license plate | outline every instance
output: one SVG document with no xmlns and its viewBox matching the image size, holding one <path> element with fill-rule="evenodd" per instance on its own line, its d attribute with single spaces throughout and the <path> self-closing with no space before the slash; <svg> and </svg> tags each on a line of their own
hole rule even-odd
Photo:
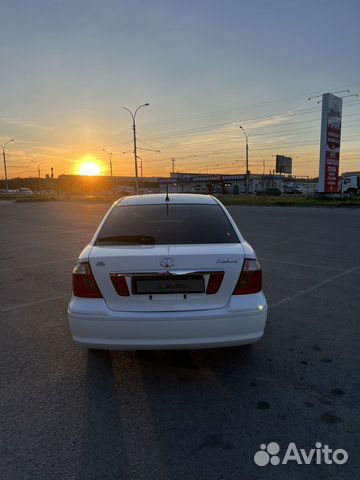
<svg viewBox="0 0 360 480">
<path fill-rule="evenodd" d="M 132 277 L 132 294 L 168 294 L 179 293 L 183 294 L 188 293 L 204 293 L 204 280 L 202 276 L 173 276 L 169 277 L 158 276 L 154 277 Z"/>
</svg>

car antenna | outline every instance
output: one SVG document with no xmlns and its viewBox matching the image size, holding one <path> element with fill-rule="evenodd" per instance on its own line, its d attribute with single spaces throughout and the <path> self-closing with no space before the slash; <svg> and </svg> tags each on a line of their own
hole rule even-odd
<svg viewBox="0 0 360 480">
<path fill-rule="evenodd" d="M 170 198 L 169 200 L 168 190 L 168 186 L 166 183 L 166 194 L 165 201 L 168 202 L 169 202 Z"/>
</svg>

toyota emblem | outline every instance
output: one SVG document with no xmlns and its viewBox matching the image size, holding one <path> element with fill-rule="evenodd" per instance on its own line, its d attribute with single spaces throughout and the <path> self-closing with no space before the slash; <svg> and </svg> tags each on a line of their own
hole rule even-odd
<svg viewBox="0 0 360 480">
<path fill-rule="evenodd" d="M 171 267 L 175 264 L 175 260 L 174 257 L 168 256 L 167 257 L 163 257 L 160 261 L 160 265 L 165 268 Z"/>
</svg>

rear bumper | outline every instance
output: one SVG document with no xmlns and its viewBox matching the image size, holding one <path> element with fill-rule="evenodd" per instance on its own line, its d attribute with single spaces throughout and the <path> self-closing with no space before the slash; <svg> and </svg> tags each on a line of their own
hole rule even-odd
<svg viewBox="0 0 360 480">
<path fill-rule="evenodd" d="M 103 299 L 82 299 L 73 297 L 69 304 L 68 315 L 70 328 L 74 341 L 80 345 L 92 348 L 126 350 L 151 349 L 185 349 L 219 347 L 254 343 L 263 336 L 267 315 L 266 299 L 262 293 L 238 297 L 233 297 L 226 307 L 219 309 L 196 311 L 168 312 L 117 312 L 108 309 Z"/>
</svg>

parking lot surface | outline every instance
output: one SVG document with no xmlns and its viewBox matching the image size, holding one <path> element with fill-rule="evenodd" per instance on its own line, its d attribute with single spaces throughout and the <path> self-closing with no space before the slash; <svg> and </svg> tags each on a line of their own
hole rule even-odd
<svg viewBox="0 0 360 480">
<path fill-rule="evenodd" d="M 264 339 L 250 347 L 211 350 L 89 353 L 73 344 L 67 327 L 66 310 L 71 291 L 71 270 L 78 254 L 91 237 L 108 206 L 56 202 L 50 203 L 0 204 L 0 259 L 1 273 L 0 310 L 1 332 L 1 478 L 5 480 L 96 479 L 192 479 L 356 479 L 359 474 L 359 363 L 360 245 L 359 210 L 334 208 L 229 207 L 242 233 L 256 250 L 263 268 L 265 292 L 271 308 Z M 291 441 L 308 452 L 317 443 L 347 450 L 350 458 L 345 465 L 296 464 L 257 466 L 253 459 L 261 444 L 277 442 L 282 456 Z"/>
</svg>

